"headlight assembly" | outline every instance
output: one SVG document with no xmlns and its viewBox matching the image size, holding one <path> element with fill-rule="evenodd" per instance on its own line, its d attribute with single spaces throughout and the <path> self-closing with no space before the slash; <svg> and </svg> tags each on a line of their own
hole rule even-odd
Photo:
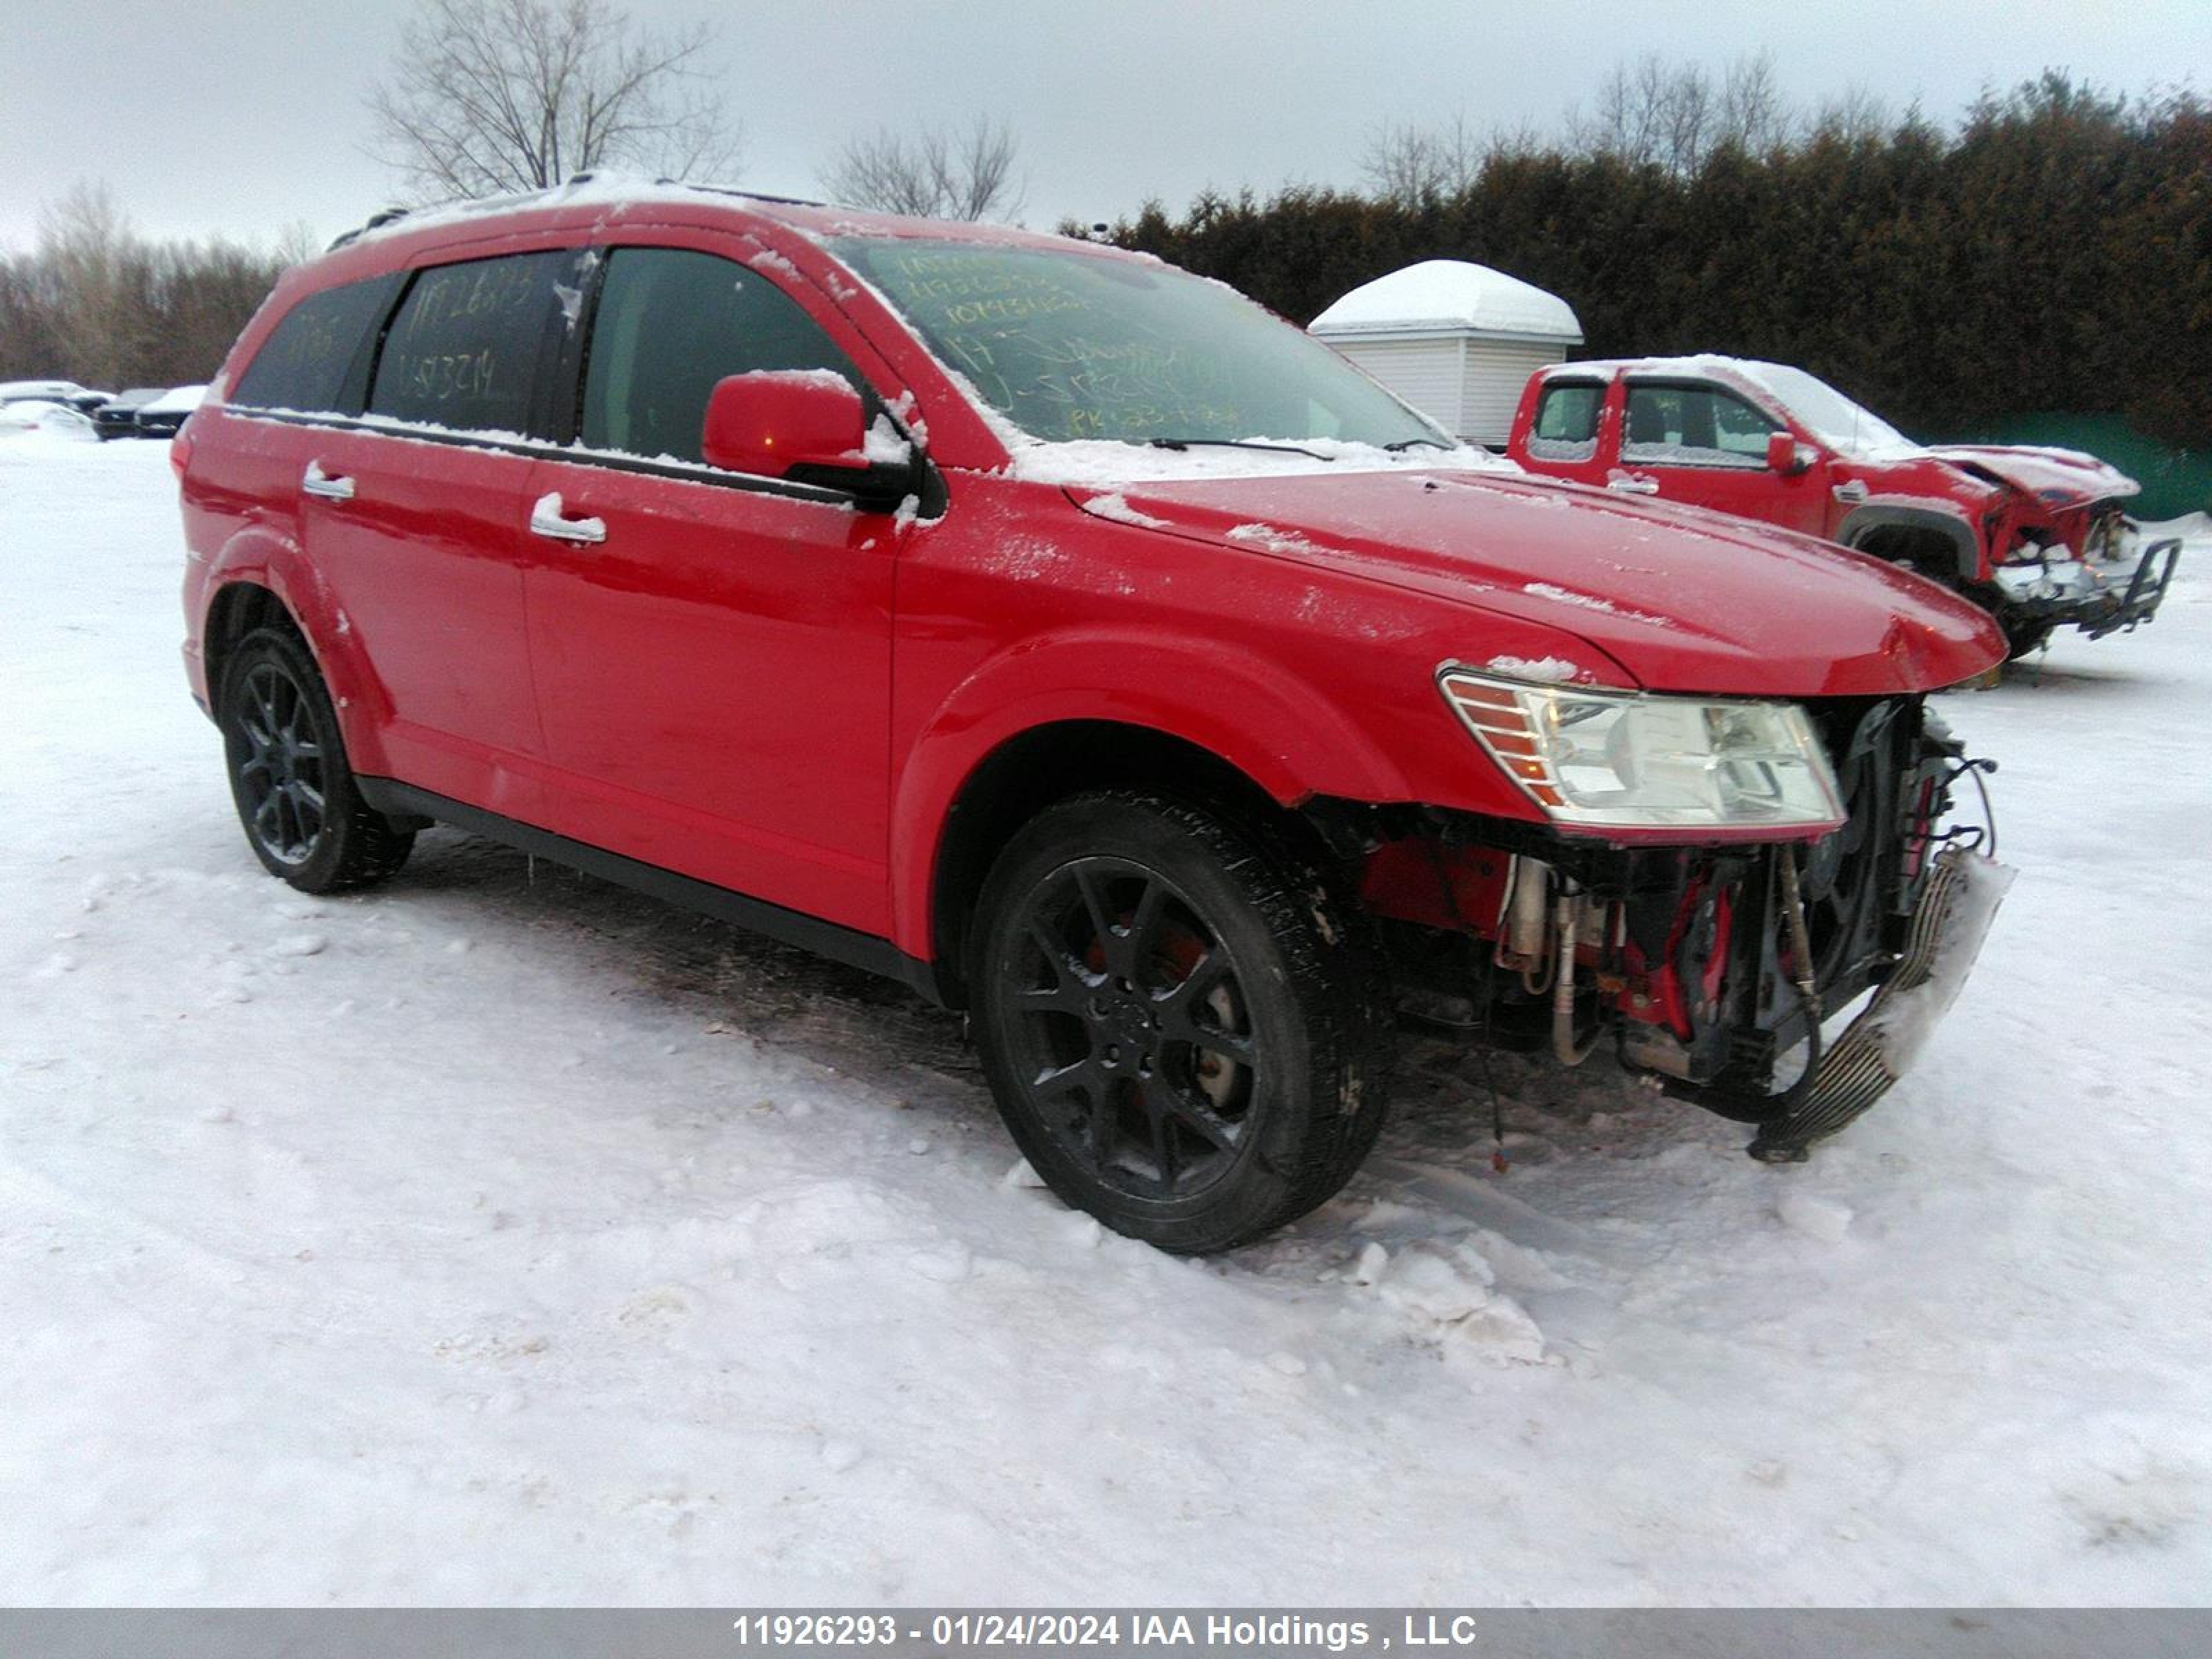
<svg viewBox="0 0 2212 1659">
<path fill-rule="evenodd" d="M 1437 678 L 1446 701 L 1488 753 L 1556 824 L 1595 831 L 1700 830 L 1730 832 L 1834 829 L 1845 820 L 1833 771 L 1802 708 L 1789 702 L 1713 700 L 1514 681 L 1445 665 Z"/>
</svg>

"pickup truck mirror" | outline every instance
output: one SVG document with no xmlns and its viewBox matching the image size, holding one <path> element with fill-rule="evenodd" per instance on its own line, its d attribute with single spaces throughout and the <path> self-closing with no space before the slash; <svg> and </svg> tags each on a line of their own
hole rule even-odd
<svg viewBox="0 0 2212 1659">
<path fill-rule="evenodd" d="M 1768 469 L 1787 477 L 1796 476 L 1808 471 L 1814 457 L 1809 450 L 1796 441 L 1793 434 L 1786 430 L 1778 430 L 1769 434 L 1765 459 Z"/>
</svg>

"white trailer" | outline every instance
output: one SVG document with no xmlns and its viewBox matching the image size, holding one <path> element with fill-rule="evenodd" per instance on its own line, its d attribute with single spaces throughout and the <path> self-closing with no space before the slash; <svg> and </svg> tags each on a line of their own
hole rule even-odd
<svg viewBox="0 0 2212 1659">
<path fill-rule="evenodd" d="M 1519 396 L 1534 370 L 1564 360 L 1583 339 L 1578 319 L 1566 301 L 1505 273 L 1469 262 L 1439 259 L 1413 264 L 1351 290 L 1318 315 L 1309 330 L 1412 404 L 1468 441 L 1501 448 L 1507 440 Z"/>
</svg>

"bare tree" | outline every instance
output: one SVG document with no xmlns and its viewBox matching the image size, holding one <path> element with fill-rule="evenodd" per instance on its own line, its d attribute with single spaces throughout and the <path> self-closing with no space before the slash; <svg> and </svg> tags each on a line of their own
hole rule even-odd
<svg viewBox="0 0 2212 1659">
<path fill-rule="evenodd" d="M 41 206 L 36 258 L 51 304 L 51 326 L 56 344 L 71 372 L 95 385 L 112 384 L 145 351 L 147 328 L 144 310 L 137 302 L 147 282 L 146 250 L 106 183 L 77 182 L 61 198 Z"/>
<path fill-rule="evenodd" d="M 1850 144 L 1880 143 L 1891 136 L 1900 124 L 1884 98 L 1863 84 L 1853 84 L 1841 93 L 1825 99 L 1815 106 L 1807 124 L 1810 135 Z"/>
<path fill-rule="evenodd" d="M 298 228 L 274 250 L 222 239 L 150 240 L 136 232 L 106 184 L 83 182 L 40 208 L 37 246 L 26 255 L 0 254 L 0 378 L 63 376 L 101 387 L 181 384 L 208 380 L 273 283 L 303 246 Z"/>
<path fill-rule="evenodd" d="M 1791 140 L 1796 125 L 1780 88 L 1771 53 L 1763 51 L 1735 59 L 1717 78 L 1697 64 L 1674 64 L 1655 52 L 1618 64 L 1600 85 L 1592 114 L 1571 113 L 1568 133 L 1575 149 L 1638 165 L 1654 165 L 1679 176 L 1697 172 L 1713 155 L 1725 148 L 1761 152 Z"/>
<path fill-rule="evenodd" d="M 1358 161 L 1362 174 L 1373 194 L 1407 204 L 1460 194 L 1474 185 L 1495 144 L 1473 132 L 1462 112 L 1448 123 L 1427 126 L 1385 121 L 1370 129 Z"/>
<path fill-rule="evenodd" d="M 1020 211 L 1027 189 L 1015 173 L 1019 143 L 1007 125 L 978 115 L 963 130 L 939 126 L 907 133 L 886 127 L 848 141 L 823 179 L 830 196 L 849 205 L 900 214 L 969 221 L 1010 218 Z"/>
<path fill-rule="evenodd" d="M 1771 51 L 1765 49 L 1737 59 L 1725 70 L 1717 94 L 1713 146 L 1729 145 L 1751 153 L 1764 153 L 1789 143 L 1796 135 L 1796 123 L 1780 86 Z"/>
<path fill-rule="evenodd" d="M 702 177 L 732 167 L 741 136 L 699 63 L 714 33 L 705 24 L 663 34 L 641 29 L 605 0 L 422 0 L 403 33 L 400 59 L 368 100 L 377 136 L 376 154 L 424 198 L 471 198 L 544 188 L 580 172 L 609 165 L 633 167 L 668 177 Z"/>
</svg>

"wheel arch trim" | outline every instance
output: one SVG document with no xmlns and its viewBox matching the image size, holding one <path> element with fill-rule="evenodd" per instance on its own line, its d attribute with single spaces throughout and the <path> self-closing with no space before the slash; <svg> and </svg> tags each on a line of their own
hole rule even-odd
<svg viewBox="0 0 2212 1659">
<path fill-rule="evenodd" d="M 1408 798 L 1403 772 L 1323 692 L 1234 651 L 1170 640 L 1098 632 L 1028 642 L 991 659 L 924 720 L 909 744 L 892 793 L 890 866 L 893 938 L 910 955 L 934 957 L 939 866 L 954 810 L 989 763 L 1012 744 L 1055 726 L 1112 726 L 1170 740 L 1209 757 L 1282 807 L 1320 794 L 1384 801 Z"/>
<path fill-rule="evenodd" d="M 1840 523 L 1834 539 L 1856 550 L 1869 535 L 1886 528 L 1905 529 L 1941 538 L 1951 548 L 1956 576 L 1964 582 L 1979 580 L 1984 563 L 1980 541 L 1972 524 L 1957 507 L 1929 501 L 1876 499 L 1856 507 Z"/>
</svg>

